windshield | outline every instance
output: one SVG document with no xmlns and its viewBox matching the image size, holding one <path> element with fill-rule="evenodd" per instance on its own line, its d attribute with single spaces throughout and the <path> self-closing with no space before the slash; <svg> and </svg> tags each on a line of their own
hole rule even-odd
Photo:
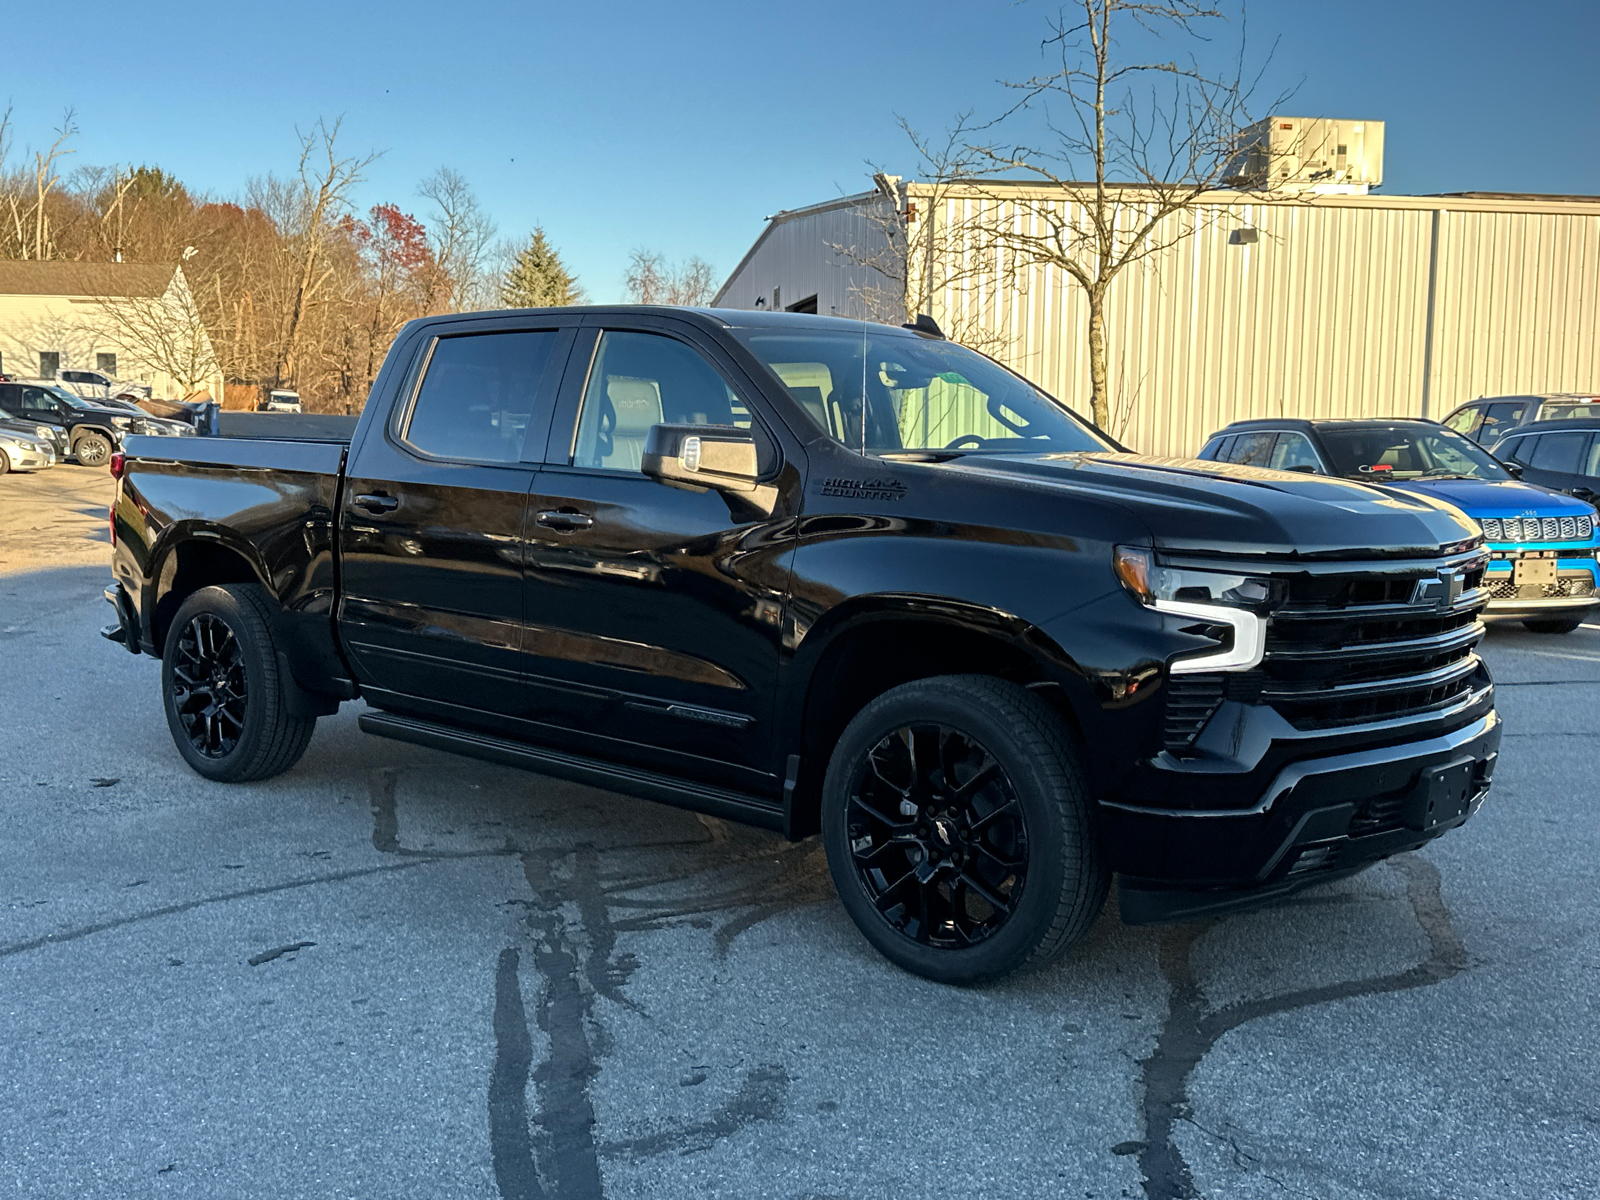
<svg viewBox="0 0 1600 1200">
<path fill-rule="evenodd" d="M 80 410 L 98 406 L 87 401 L 75 394 L 59 386 L 51 385 L 43 389 L 72 408 Z"/>
<path fill-rule="evenodd" d="M 1059 404 L 997 364 L 964 347 L 864 323 L 860 332 L 836 328 L 811 331 L 735 330 L 736 335 L 771 370 L 816 425 L 845 446 L 871 455 L 927 450 L 1002 451 L 1100 451 L 1114 449 Z"/>
<path fill-rule="evenodd" d="M 1320 431 L 1335 475 L 1370 482 L 1427 478 L 1473 478 L 1502 481 L 1513 477 L 1486 451 L 1468 439 L 1448 429 L 1417 426 L 1394 426 L 1378 428 L 1325 429 Z"/>
</svg>

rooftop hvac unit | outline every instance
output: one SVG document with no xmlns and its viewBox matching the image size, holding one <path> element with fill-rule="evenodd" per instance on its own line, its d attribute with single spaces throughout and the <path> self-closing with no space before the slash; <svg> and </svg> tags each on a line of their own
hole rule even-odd
<svg viewBox="0 0 1600 1200">
<path fill-rule="evenodd" d="M 1384 121 L 1272 116 L 1246 127 L 1240 134 L 1238 150 L 1222 180 L 1228 185 L 1248 189 L 1336 194 L 1364 194 L 1382 184 Z"/>
</svg>

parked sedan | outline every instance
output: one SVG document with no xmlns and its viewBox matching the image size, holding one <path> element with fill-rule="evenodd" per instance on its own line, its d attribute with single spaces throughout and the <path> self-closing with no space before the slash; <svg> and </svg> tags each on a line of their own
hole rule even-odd
<svg viewBox="0 0 1600 1200">
<path fill-rule="evenodd" d="M 12 471 L 28 472 L 45 469 L 56 464 L 56 454 L 52 439 L 11 427 L 16 423 L 6 423 L 0 426 L 0 476 Z"/>
<path fill-rule="evenodd" d="M 1208 439 L 1198 458 L 1335 476 L 1432 497 L 1461 509 L 1481 524 L 1492 555 L 1484 581 L 1490 597 L 1485 617 L 1520 618 L 1531 631 L 1546 633 L 1572 632 L 1600 600 L 1596 508 L 1587 502 L 1519 480 L 1520 467 L 1507 468 L 1479 445 L 1433 421 L 1412 419 L 1329 420 L 1267 419 L 1234 423 Z"/>
<path fill-rule="evenodd" d="M 51 445 L 54 462 L 64 462 L 69 455 L 70 447 L 66 429 L 61 425 L 31 420 L 25 417 L 13 418 L 0 409 L 0 437 L 9 434 L 21 434 L 28 438 L 39 440 Z"/>
<path fill-rule="evenodd" d="M 1535 422 L 1600 417 L 1600 395 L 1577 393 L 1483 397 L 1459 407 L 1445 417 L 1442 424 L 1486 447 L 1494 446 L 1511 429 Z"/>
</svg>

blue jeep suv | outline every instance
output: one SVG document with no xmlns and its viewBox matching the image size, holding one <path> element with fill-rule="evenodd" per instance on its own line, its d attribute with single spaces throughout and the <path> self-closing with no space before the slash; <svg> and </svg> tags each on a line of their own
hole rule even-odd
<svg viewBox="0 0 1600 1200">
<path fill-rule="evenodd" d="M 1485 581 L 1491 597 L 1484 618 L 1519 618 L 1535 632 L 1564 633 L 1576 629 L 1597 602 L 1596 507 L 1579 499 L 1519 480 L 1520 467 L 1504 464 L 1467 438 L 1435 422 L 1418 419 L 1275 419 L 1239 421 L 1210 436 L 1198 457 L 1272 469 L 1324 474 L 1429 496 L 1458 507 L 1481 525 L 1492 556 Z"/>
</svg>

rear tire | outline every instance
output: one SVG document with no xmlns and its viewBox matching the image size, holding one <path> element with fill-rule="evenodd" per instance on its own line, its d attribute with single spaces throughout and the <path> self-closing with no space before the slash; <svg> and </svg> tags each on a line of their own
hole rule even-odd
<svg viewBox="0 0 1600 1200">
<path fill-rule="evenodd" d="M 171 734 L 181 755 L 196 772 L 218 782 L 243 782 L 273 777 L 291 768 L 303 754 L 315 729 L 316 717 L 298 718 L 288 712 L 271 624 L 277 605 L 263 587 L 254 583 L 206 587 L 189 596 L 180 607 L 168 631 L 162 667 L 163 701 Z"/>
<path fill-rule="evenodd" d="M 2 476 L 10 471 L 11 467 L 8 457 L 4 451 L 0 449 L 0 476 Z"/>
<path fill-rule="evenodd" d="M 1099 848 L 1081 754 L 1059 716 L 1044 701 L 1016 684 L 989 676 L 951 674 L 895 687 L 870 703 L 850 722 L 835 748 L 824 781 L 821 818 L 828 863 L 842 903 L 865 937 L 885 956 L 908 971 L 948 984 L 970 984 L 1049 964 L 1084 935 L 1104 907 L 1109 881 Z"/>
<path fill-rule="evenodd" d="M 1583 621 L 1583 617 L 1565 617 L 1561 618 L 1525 619 L 1522 624 L 1531 632 L 1546 634 L 1564 634 L 1572 632 L 1579 628 Z"/>
<path fill-rule="evenodd" d="M 104 435 L 97 432 L 90 432 L 82 435 L 73 444 L 73 453 L 80 465 L 95 467 L 104 465 L 109 461 L 112 451 L 112 444 Z"/>
</svg>

